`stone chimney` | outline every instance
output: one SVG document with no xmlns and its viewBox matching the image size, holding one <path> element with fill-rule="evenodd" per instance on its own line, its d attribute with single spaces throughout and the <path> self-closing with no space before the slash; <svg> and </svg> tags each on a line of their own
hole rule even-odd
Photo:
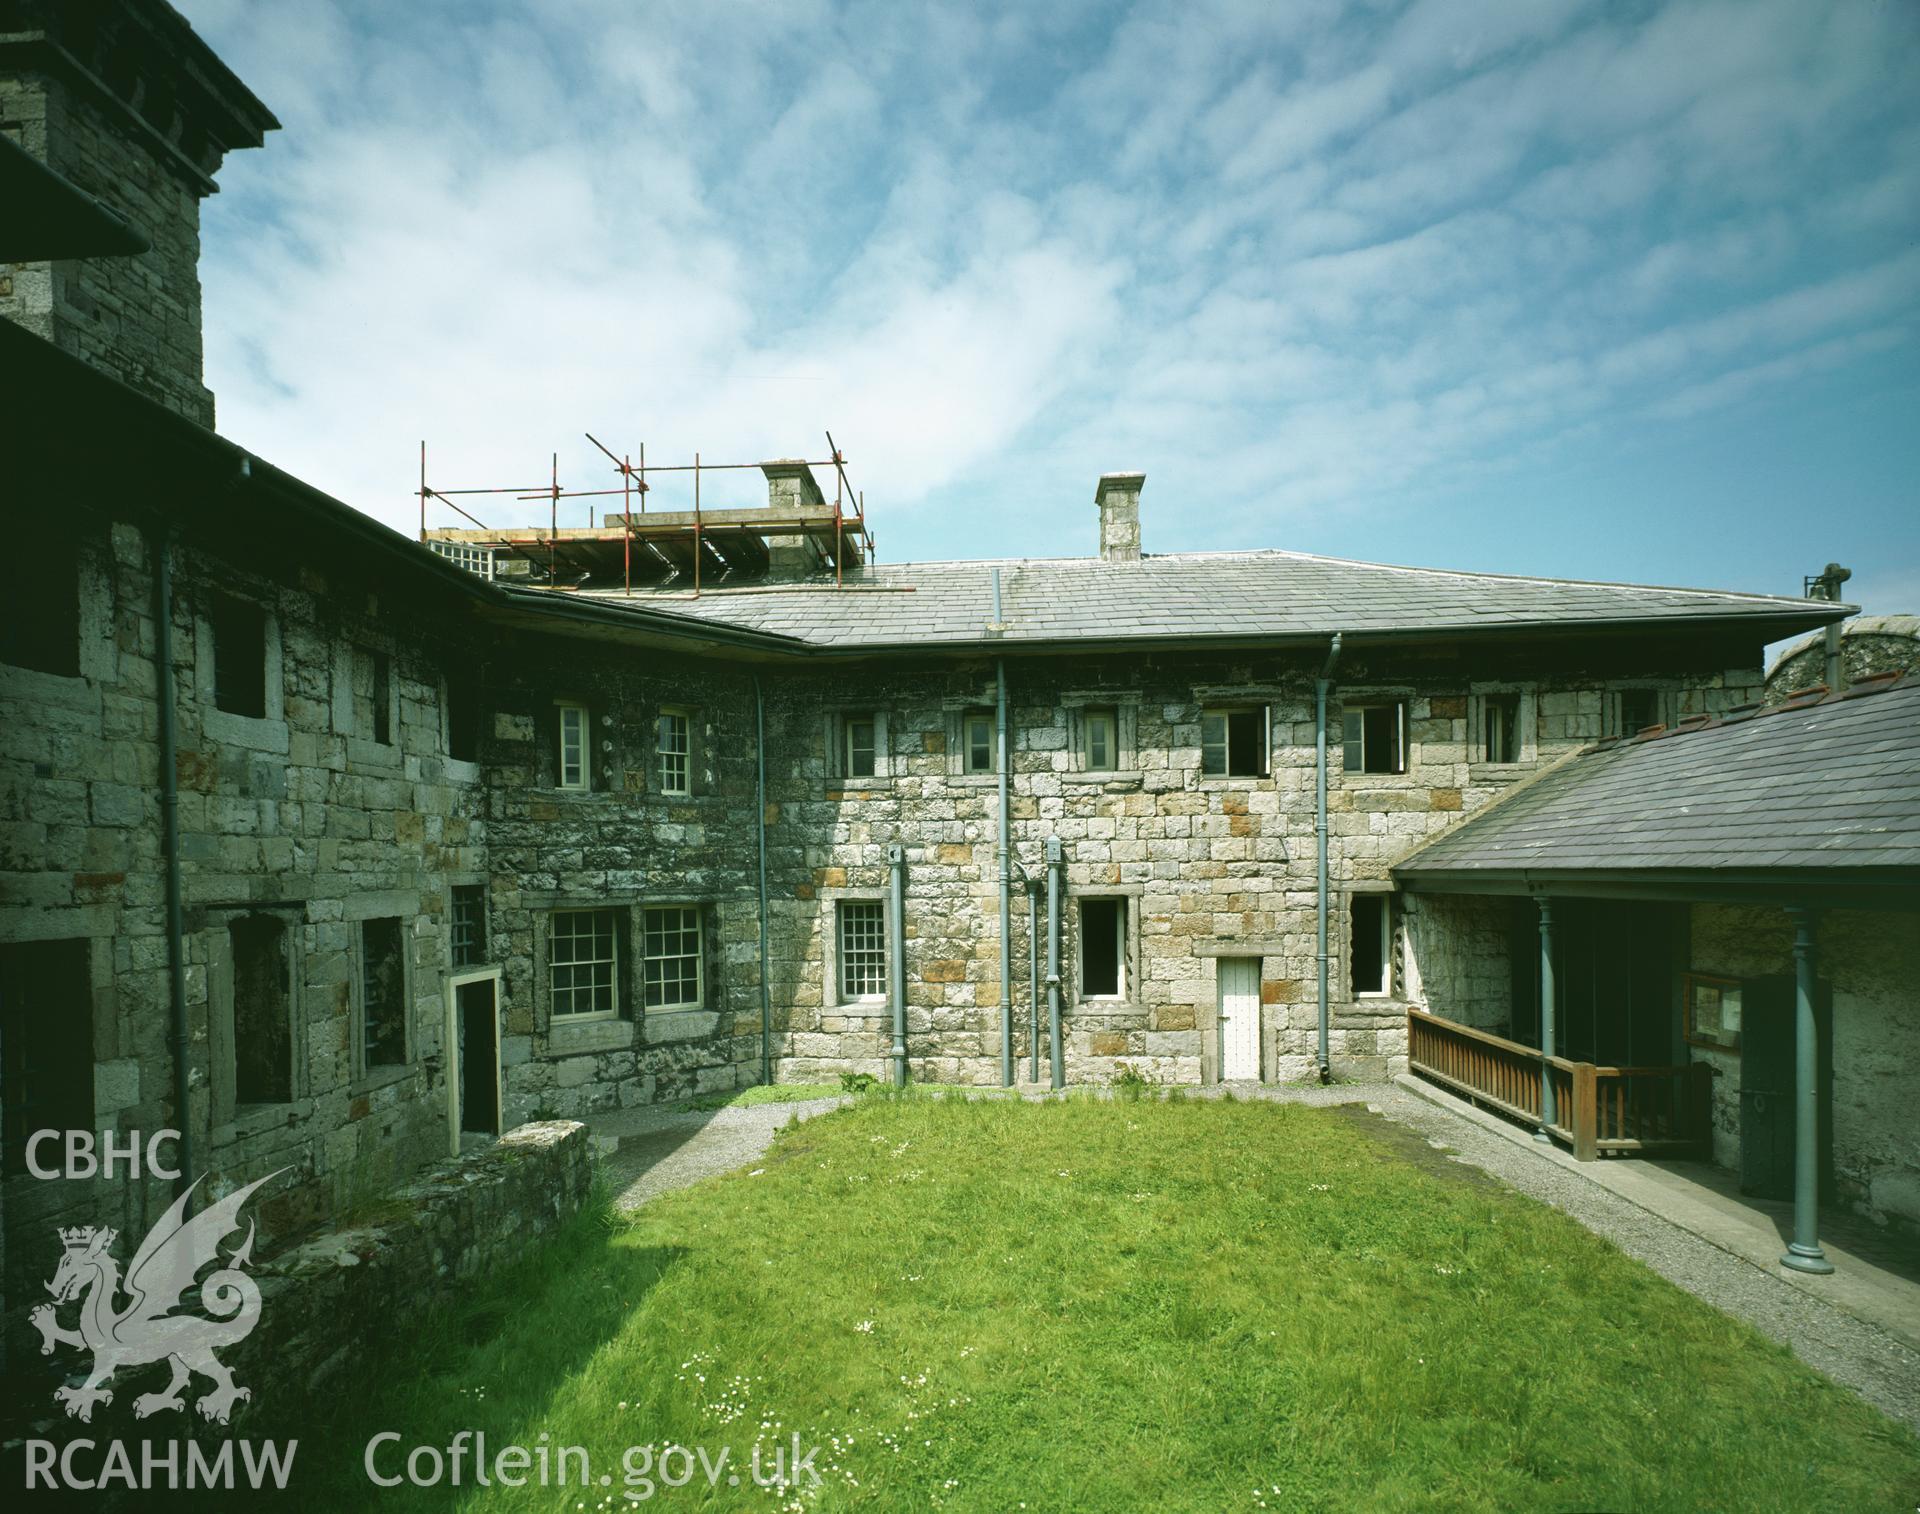
<svg viewBox="0 0 1920 1514">
<path fill-rule="evenodd" d="M 1099 556 L 1107 562 L 1134 562 L 1141 558 L 1141 541 L 1139 503 L 1145 475 L 1140 471 L 1101 474 L 1096 489 L 1096 501 L 1100 515 Z"/>
<path fill-rule="evenodd" d="M 768 507 L 771 512 L 788 515 L 827 508 L 827 503 L 807 463 L 797 459 L 779 459 L 760 464 L 768 482 Z M 821 565 L 818 551 L 805 535 L 772 535 L 767 538 L 769 556 L 768 577 L 778 581 L 789 581 L 807 577 Z"/>
<path fill-rule="evenodd" d="M 0 132 L 50 173 L 41 180 L 55 215 L 81 231 L 12 258 L 42 259 L 0 263 L 0 317 L 12 320 L 208 428 L 214 423 L 213 397 L 203 384 L 199 203 L 218 189 L 214 178 L 226 151 L 258 146 L 278 122 L 165 0 L 114 0 L 84 4 L 61 0 L 0 0 Z M 88 196 L 129 225 L 136 236 L 89 234 Z"/>
</svg>

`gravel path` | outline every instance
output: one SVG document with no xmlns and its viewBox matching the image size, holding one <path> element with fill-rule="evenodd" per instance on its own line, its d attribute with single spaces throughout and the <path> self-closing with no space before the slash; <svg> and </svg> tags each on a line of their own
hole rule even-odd
<svg viewBox="0 0 1920 1514">
<path fill-rule="evenodd" d="M 1920 1354 L 1898 1339 L 1518 1144 L 1394 1085 L 1260 1087 L 1234 1091 L 1242 1096 L 1320 1106 L 1359 1105 L 1447 1149 L 1452 1156 L 1567 1214 L 1675 1284 L 1790 1348 L 1807 1363 L 1920 1434 Z M 595 1136 L 619 1144 L 602 1161 L 620 1209 L 635 1210 L 654 1196 L 756 1162 L 785 1124 L 822 1115 L 847 1101 L 833 1098 L 787 1104 L 766 1104 L 680 1114 L 641 1110 L 600 1117 L 594 1123 Z"/>
</svg>

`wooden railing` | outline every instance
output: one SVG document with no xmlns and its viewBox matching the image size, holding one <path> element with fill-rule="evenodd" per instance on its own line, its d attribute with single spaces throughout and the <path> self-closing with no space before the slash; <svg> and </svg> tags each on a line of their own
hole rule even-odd
<svg viewBox="0 0 1920 1514">
<path fill-rule="evenodd" d="M 1554 1121 L 1545 1128 L 1584 1161 L 1605 1154 L 1703 1154 L 1710 1142 L 1711 1069 L 1705 1065 L 1612 1067 L 1545 1056 L 1537 1049 L 1415 1010 L 1408 1013 L 1410 1070 L 1531 1127 L 1541 1127 L 1541 1089 L 1543 1062 L 1550 1071 L 1554 1089 Z"/>
</svg>

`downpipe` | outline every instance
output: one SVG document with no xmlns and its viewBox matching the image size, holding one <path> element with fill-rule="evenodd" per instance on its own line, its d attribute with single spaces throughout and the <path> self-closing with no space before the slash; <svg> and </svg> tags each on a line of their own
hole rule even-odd
<svg viewBox="0 0 1920 1514">
<path fill-rule="evenodd" d="M 1040 1012 L 1039 942 L 1039 916 L 1040 882 L 1037 878 L 1025 877 L 1025 889 L 1029 904 L 1029 940 L 1030 1064 L 1029 1081 L 1035 1085 L 1039 1082 Z"/>
<path fill-rule="evenodd" d="M 190 1041 L 185 982 L 185 950 L 180 845 L 177 752 L 177 722 L 172 633 L 173 595 L 171 572 L 172 532 L 158 527 L 147 537 L 152 564 L 152 611 L 155 623 L 155 665 L 159 728 L 160 791 L 168 963 L 169 1018 L 176 1125 L 178 1129 L 178 1175 L 175 1181 L 175 1194 L 188 1195 L 188 1213 L 192 1213 L 191 1191 L 196 1178 L 194 1127 L 190 1102 Z M 241 479 L 250 475 L 250 458 L 241 458 Z"/>
<path fill-rule="evenodd" d="M 1048 903 L 1048 935 L 1047 984 L 1049 1003 L 1049 1028 L 1051 1087 L 1056 1090 L 1064 1089 L 1064 1061 L 1061 1034 L 1061 987 L 1060 964 L 1061 905 L 1063 859 L 1061 841 L 1056 837 L 1049 837 L 1045 845 Z"/>
<path fill-rule="evenodd" d="M 1004 659 L 996 659 L 996 721 L 997 727 L 999 906 L 1001 1069 L 1002 1087 L 1012 1087 L 1014 1080 L 1011 986 L 1011 903 L 1010 796 L 1009 779 L 1011 760 L 1008 739 L 1008 714 Z M 1001 581 L 998 568 L 993 572 L 994 623 L 1002 625 Z"/>
<path fill-rule="evenodd" d="M 905 991 L 904 942 L 905 855 L 903 844 L 889 844 L 887 854 L 890 873 L 890 906 L 888 921 L 889 996 L 892 1008 L 894 1079 L 896 1087 L 904 1088 L 908 1080 Z"/>
<path fill-rule="evenodd" d="M 756 776 L 758 811 L 758 915 L 761 1028 L 761 1085 L 771 1085 L 770 1041 L 771 1019 L 770 1013 L 769 948 L 766 813 L 766 754 L 763 692 L 758 675 L 752 676 L 755 705 L 756 737 Z"/>
<path fill-rule="evenodd" d="M 1316 908 L 1317 1020 L 1317 1053 L 1319 1080 L 1324 1085 L 1331 1080 L 1329 1037 L 1329 851 L 1327 730 L 1329 693 L 1342 646 L 1342 633 L 1336 631 L 1331 638 L 1327 659 L 1316 682 L 1316 809 L 1315 822 L 1317 875 Z"/>
</svg>

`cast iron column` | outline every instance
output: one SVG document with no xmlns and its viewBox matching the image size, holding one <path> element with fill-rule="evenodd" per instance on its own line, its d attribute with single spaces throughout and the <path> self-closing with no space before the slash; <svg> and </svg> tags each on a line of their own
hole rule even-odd
<svg viewBox="0 0 1920 1514">
<path fill-rule="evenodd" d="M 1794 927 L 1794 953 L 1796 982 L 1795 1161 L 1794 1233 L 1781 1265 L 1806 1273 L 1827 1274 L 1835 1270 L 1820 1248 L 1818 1237 L 1819 1165 L 1818 1046 L 1815 1006 L 1817 967 L 1814 911 L 1802 908 L 1788 908 Z"/>
<path fill-rule="evenodd" d="M 1542 1143 L 1552 1143 L 1548 1127 L 1556 1123 L 1555 1094 L 1550 1060 L 1555 1053 L 1556 1036 L 1555 1017 L 1556 991 L 1553 952 L 1551 900 L 1541 897 L 1537 902 L 1539 914 L 1540 964 L 1540 1039 L 1542 1054 L 1541 1120 L 1534 1139 Z"/>
</svg>

